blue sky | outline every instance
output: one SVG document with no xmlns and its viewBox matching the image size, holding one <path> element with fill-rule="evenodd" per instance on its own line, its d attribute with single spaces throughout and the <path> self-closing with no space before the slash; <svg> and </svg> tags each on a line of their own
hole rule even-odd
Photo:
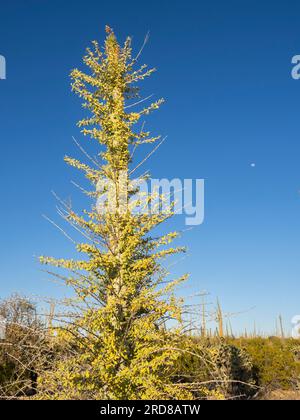
<svg viewBox="0 0 300 420">
<path fill-rule="evenodd" d="M 62 197 L 70 197 L 79 210 L 84 207 L 84 200 L 69 182 L 80 177 L 63 163 L 64 154 L 78 155 L 71 136 L 81 137 L 75 123 L 83 115 L 79 100 L 70 92 L 69 71 L 80 64 L 85 49 L 94 38 L 103 41 L 105 23 L 114 28 L 119 39 L 132 34 L 135 47 L 139 48 L 148 29 L 151 35 L 141 61 L 157 67 L 158 72 L 141 87 L 144 95 L 153 94 L 166 99 L 166 105 L 148 121 L 153 132 L 168 135 L 168 139 L 147 165 L 154 177 L 204 178 L 206 184 L 205 223 L 186 233 L 181 241 L 189 247 L 188 256 L 174 267 L 174 273 L 191 272 L 190 280 L 181 291 L 186 297 L 205 289 L 211 294 L 208 300 L 213 302 L 218 295 L 225 312 L 240 313 L 231 320 L 235 329 L 252 328 L 254 320 L 262 331 L 273 331 L 276 317 L 281 312 L 288 330 L 291 317 L 300 313 L 300 134 L 299 130 L 300 82 L 291 78 L 291 58 L 300 52 L 300 3 L 295 1 L 197 1 L 107 2 L 91 0 L 79 1 L 17 0 L 0 4 L 0 53 L 7 59 L 7 81 L 0 80 L 1 200 L 0 214 L 1 232 L 0 252 L 1 258 L 0 295 L 4 297 L 17 290 L 26 294 L 60 296 L 64 291 L 50 281 L 33 258 L 41 254 L 60 256 L 72 254 L 72 245 L 41 217 L 43 213 L 56 220 L 55 203 L 50 191 L 54 189 Z M 177 216 L 172 225 L 183 229 L 183 218 Z"/>
</svg>

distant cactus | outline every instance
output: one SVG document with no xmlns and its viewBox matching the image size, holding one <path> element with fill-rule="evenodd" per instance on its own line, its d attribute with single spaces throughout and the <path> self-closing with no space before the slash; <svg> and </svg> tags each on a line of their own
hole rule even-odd
<svg viewBox="0 0 300 420">
<path fill-rule="evenodd" d="M 252 396 L 255 392 L 255 382 L 253 372 L 253 368 L 251 360 L 248 354 L 242 349 L 230 344 L 227 344 L 225 340 L 221 340 L 218 344 L 210 348 L 210 355 L 213 366 L 213 375 L 219 382 L 218 386 L 220 391 L 227 397 L 240 398 L 246 398 Z"/>
<path fill-rule="evenodd" d="M 257 389 L 252 363 L 250 358 L 245 351 L 232 344 L 227 344 L 226 339 L 212 338 L 189 340 L 189 347 L 185 347 L 180 360 L 177 366 L 177 378 L 180 377 L 182 382 L 190 381 L 198 398 L 205 393 L 203 390 L 206 386 L 206 396 L 209 399 L 215 398 L 220 399 L 220 395 L 225 399 L 231 398 L 242 399 L 250 398 L 256 393 Z"/>
</svg>

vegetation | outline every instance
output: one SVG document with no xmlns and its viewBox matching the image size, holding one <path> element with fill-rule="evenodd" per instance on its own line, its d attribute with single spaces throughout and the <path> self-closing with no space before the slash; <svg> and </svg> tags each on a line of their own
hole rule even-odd
<svg viewBox="0 0 300 420">
<path fill-rule="evenodd" d="M 256 336 L 239 338 L 212 336 L 206 331 L 206 335 L 180 335 L 179 356 L 173 362 L 170 379 L 177 389 L 183 388 L 194 399 L 240 399 L 263 398 L 271 394 L 283 398 L 297 398 L 300 378 L 300 345 L 299 340 L 277 337 L 264 338 Z M 0 314 L 7 319 L 5 336 L 0 342 L 0 398 L 33 398 L 43 399 L 51 394 L 55 397 L 52 385 L 54 369 L 58 365 L 72 361 L 78 350 L 73 340 L 67 341 L 59 328 L 59 335 L 52 335 L 55 329 L 49 319 L 53 314 L 49 314 L 47 325 L 38 314 L 36 305 L 28 299 L 15 295 L 0 304 Z M 65 377 L 61 377 L 57 383 L 59 398 L 82 399 L 92 397 L 84 390 L 64 388 Z"/>
<path fill-rule="evenodd" d="M 264 389 L 285 389 L 298 390 L 300 383 L 300 358 L 299 360 L 300 345 L 299 340 L 289 338 L 285 339 L 277 337 L 265 338 L 257 337 L 251 338 L 241 338 L 234 341 L 235 345 L 246 350 L 252 361 L 255 372 L 256 380 L 257 384 Z"/>
<path fill-rule="evenodd" d="M 6 320 L 5 331 L 5 335 L 0 342 L 0 397 L 17 397 L 35 394 L 37 385 L 37 370 L 39 366 L 41 353 L 44 346 L 43 324 L 37 314 L 35 304 L 26 298 L 17 295 L 13 295 L 12 297 L 0 303 L 0 314 L 1 318 Z"/>
<path fill-rule="evenodd" d="M 127 38 L 123 47 L 119 44 L 112 30 L 106 26 L 107 36 L 103 52 L 95 40 L 83 60 L 88 69 L 87 74 L 77 69 L 72 71 L 73 90 L 83 101 L 83 106 L 91 114 L 78 123 L 84 135 L 94 140 L 99 147 L 97 161 L 91 157 L 89 165 L 69 157 L 64 158 L 68 164 L 84 172 L 91 185 L 91 190 L 84 192 L 95 201 L 91 209 L 78 214 L 67 204 L 64 208 L 64 219 L 82 233 L 85 243 L 76 243 L 76 250 L 85 255 L 82 259 L 70 260 L 48 257 L 41 257 L 41 263 L 69 270 L 71 275 L 53 273 L 75 290 L 76 298 L 71 304 L 64 328 L 57 332 L 65 338 L 72 350 L 64 360 L 58 360 L 54 368 L 41 378 L 40 385 L 44 392 L 43 397 L 56 398 L 75 397 L 121 399 L 146 398 L 175 398 L 191 396 L 187 391 L 175 386 L 171 379 L 173 364 L 180 355 L 179 346 L 181 323 L 181 304 L 172 291 L 177 284 L 185 280 L 186 276 L 174 281 L 166 279 L 167 273 L 160 262 L 168 256 L 185 250 L 181 247 L 167 247 L 179 235 L 175 232 L 152 237 L 150 231 L 172 216 L 172 205 L 167 212 L 153 211 L 135 211 L 141 207 L 146 208 L 151 201 L 165 199 L 155 193 L 145 198 L 141 196 L 139 185 L 129 179 L 138 167 L 132 167 L 132 156 L 137 147 L 158 142 L 161 136 L 151 136 L 149 131 L 145 131 L 141 119 L 160 107 L 161 99 L 138 111 L 133 111 L 133 101 L 139 102 L 139 90 L 137 84 L 155 71 L 144 65 L 136 68 L 137 58 L 132 58 L 131 39 Z M 165 325 L 171 321 L 177 325 L 170 331 Z M 140 176 L 139 182 L 146 181 L 147 176 Z"/>
<path fill-rule="evenodd" d="M 92 206 L 81 213 L 75 212 L 69 203 L 60 200 L 59 214 L 85 239 L 76 241 L 60 228 L 83 256 L 73 259 L 40 257 L 42 264 L 56 267 L 57 271 L 50 273 L 74 291 L 73 297 L 62 302 L 59 310 L 52 307 L 47 319 L 38 315 L 36 304 L 16 295 L 0 304 L 0 315 L 6 320 L 5 333 L 0 342 L 0 398 L 71 399 L 246 399 L 255 398 L 269 388 L 298 389 L 300 368 L 298 340 L 285 339 L 280 316 L 281 338 L 246 337 L 236 338 L 224 330 L 223 314 L 219 301 L 215 316 L 218 326 L 215 335 L 207 330 L 204 302 L 200 331 L 187 334 L 183 314 L 183 302 L 175 296 L 175 289 L 187 276 L 172 281 L 162 263 L 165 258 L 184 251 L 180 246 L 171 247 L 171 242 L 179 236 L 176 232 L 157 235 L 155 229 L 173 215 L 174 202 L 163 212 L 158 209 L 167 198 L 154 191 L 146 197 L 141 194 L 140 182 L 147 181 L 149 175 L 142 175 L 133 183 L 132 176 L 145 160 L 137 164 L 132 163 L 136 149 L 144 145 L 157 145 L 147 156 L 151 155 L 161 143 L 160 136 L 152 136 L 149 131 L 145 131 L 142 119 L 163 104 L 161 99 L 137 111 L 132 111 L 143 102 L 139 95 L 138 84 L 155 71 L 144 65 L 137 67 L 139 55 L 133 58 L 130 38 L 121 46 L 110 28 L 106 27 L 107 36 L 103 50 L 95 40 L 83 60 L 88 69 L 86 73 L 78 69 L 72 71 L 72 89 L 83 101 L 83 107 L 89 114 L 77 124 L 85 135 L 92 139 L 97 147 L 97 158 L 92 157 L 80 146 L 89 163 L 66 156 L 66 163 L 82 171 L 89 183 L 89 189 L 81 189 L 92 201 Z M 152 211 L 136 211 L 148 208 Z"/>
</svg>

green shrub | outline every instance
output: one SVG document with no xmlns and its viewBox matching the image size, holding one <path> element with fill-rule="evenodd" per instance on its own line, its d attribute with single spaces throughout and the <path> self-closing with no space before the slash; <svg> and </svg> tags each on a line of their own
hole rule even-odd
<svg viewBox="0 0 300 420">
<path fill-rule="evenodd" d="M 237 339 L 232 341 L 235 345 L 247 351 L 251 358 L 255 372 L 257 384 L 264 388 L 269 388 L 273 389 L 277 388 L 286 389 L 298 389 L 300 376 L 300 364 L 299 360 L 300 344 L 298 340 L 290 339 L 281 339 L 276 337 L 266 338 L 257 337 L 255 338 L 245 338 Z"/>
</svg>

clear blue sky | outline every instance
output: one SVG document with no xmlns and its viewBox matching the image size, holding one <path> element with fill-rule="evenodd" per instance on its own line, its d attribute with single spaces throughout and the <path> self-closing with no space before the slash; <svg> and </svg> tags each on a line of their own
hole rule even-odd
<svg viewBox="0 0 300 420">
<path fill-rule="evenodd" d="M 133 36 L 135 47 L 139 48 L 147 31 L 152 34 L 141 61 L 157 67 L 159 71 L 144 87 L 144 95 L 153 94 L 167 98 L 166 105 L 150 120 L 153 131 L 168 135 L 168 140 L 147 165 L 154 177 L 204 178 L 206 183 L 206 211 L 204 224 L 186 233 L 182 240 L 189 248 L 188 256 L 174 267 L 176 274 L 189 271 L 192 276 L 182 292 L 187 296 L 204 289 L 211 293 L 210 302 L 218 296 L 226 313 L 245 311 L 232 320 L 235 329 L 251 328 L 255 319 L 258 328 L 269 331 L 274 328 L 275 318 L 281 312 L 288 329 L 290 317 L 300 313 L 300 143 L 299 117 L 300 111 L 300 82 L 291 78 L 291 57 L 300 53 L 300 4 L 296 1 L 151 1 L 116 1 L 111 3 L 102 1 L 15 0 L 1 3 L 0 18 L 0 53 L 7 59 L 7 80 L 0 81 L 1 197 L 0 217 L 1 297 L 16 291 L 31 294 L 59 296 L 64 291 L 48 280 L 34 259 L 34 255 L 46 254 L 60 256 L 72 254 L 71 245 L 64 237 L 42 218 L 43 213 L 57 220 L 51 188 L 63 197 L 70 196 L 79 210 L 84 207 L 84 200 L 69 182 L 79 176 L 63 163 L 64 154 L 79 155 L 70 137 L 80 135 L 75 123 L 83 115 L 79 101 L 70 91 L 69 71 L 80 64 L 84 49 L 93 38 L 103 41 L 105 23 L 114 28 L 121 41 L 128 34 Z M 175 227 L 184 227 L 179 216 L 174 222 Z"/>
</svg>

